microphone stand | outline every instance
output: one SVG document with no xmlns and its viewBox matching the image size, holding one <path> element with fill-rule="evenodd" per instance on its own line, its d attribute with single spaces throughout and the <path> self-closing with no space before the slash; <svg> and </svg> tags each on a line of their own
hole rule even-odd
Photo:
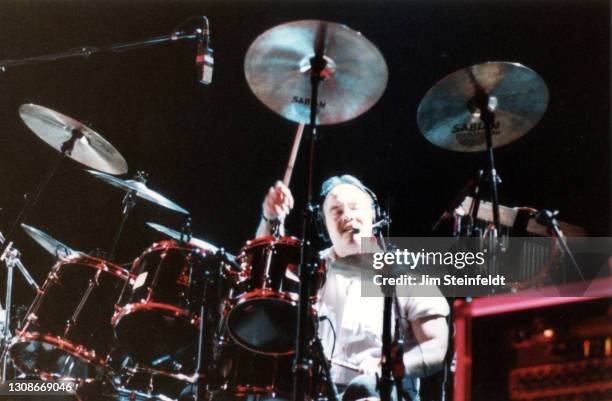
<svg viewBox="0 0 612 401">
<path fill-rule="evenodd" d="M 573 267 L 575 269 L 582 281 L 585 281 L 585 278 L 581 269 L 575 259 L 573 254 L 569 248 L 565 239 L 565 236 L 561 230 L 556 218 L 559 212 L 557 211 L 551 211 L 547 209 L 542 209 L 533 215 L 538 223 L 547 225 L 553 232 L 560 244 L 564 252 L 568 256 Z"/>
<path fill-rule="evenodd" d="M 302 237 L 300 257 L 299 274 L 300 280 L 297 327 L 296 349 L 294 367 L 294 384 L 292 397 L 293 401 L 305 401 L 308 389 L 307 384 L 308 378 L 311 377 L 312 362 L 308 354 L 308 347 L 309 339 L 307 335 L 308 324 L 311 320 L 310 313 L 311 308 L 310 301 L 310 283 L 315 269 L 310 250 L 311 242 L 314 226 L 313 185 L 315 148 L 317 137 L 316 123 L 317 119 L 318 92 L 319 84 L 325 78 L 322 74 L 327 64 L 324 58 L 326 29 L 326 24 L 322 22 L 316 36 L 314 46 L 315 54 L 310 60 L 311 67 L 310 74 L 311 88 L 309 149 L 307 171 L 307 202 L 303 215 Z"/>
<path fill-rule="evenodd" d="M 106 46 L 100 47 L 82 46 L 70 49 L 62 52 L 13 60 L 11 59 L 0 60 L 0 72 L 5 72 L 10 68 L 23 65 L 32 65 L 41 64 L 58 60 L 80 57 L 85 58 L 97 53 L 116 53 L 136 49 L 154 46 L 166 43 L 187 40 L 200 40 L 202 34 L 196 30 L 192 33 L 187 34 L 181 31 L 177 31 L 169 35 L 158 36 L 143 40 L 113 44 Z"/>
</svg>

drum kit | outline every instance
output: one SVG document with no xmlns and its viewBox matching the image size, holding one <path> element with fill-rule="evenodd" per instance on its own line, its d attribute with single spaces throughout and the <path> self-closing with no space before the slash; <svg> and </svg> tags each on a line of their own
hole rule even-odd
<svg viewBox="0 0 612 401">
<path fill-rule="evenodd" d="M 168 237 L 144 250 L 127 269 L 112 262 L 126 221 L 139 198 L 188 217 L 190 212 L 146 185 L 146 174 L 139 172 L 132 180 L 115 177 L 129 172 L 126 160 L 103 137 L 79 121 L 42 106 L 27 103 L 18 110 L 23 121 L 38 137 L 63 155 L 35 194 L 39 195 L 61 161 L 69 158 L 89 168 L 90 175 L 125 192 L 121 221 L 106 258 L 72 249 L 37 228 L 20 224 L 29 236 L 57 259 L 17 330 L 6 332 L 3 356 L 18 370 L 17 376 L 47 380 L 72 379 L 81 385 L 80 398 L 132 400 L 164 400 L 193 399 L 194 388 L 203 388 L 197 399 L 218 400 L 289 400 L 293 389 L 293 370 L 300 334 L 309 345 L 316 341 L 318 317 L 313 305 L 324 280 L 324 266 L 316 265 L 309 279 L 307 297 L 300 297 L 304 277 L 300 270 L 304 241 L 293 237 L 272 235 L 249 240 L 237 256 L 190 234 L 191 219 L 179 230 L 148 222 L 149 227 Z M 343 122 L 361 115 L 377 103 L 386 88 L 388 75 L 386 62 L 376 47 L 358 32 L 340 24 L 309 20 L 282 24 L 261 34 L 249 48 L 244 63 L 246 79 L 255 96 L 280 116 L 301 124 L 288 166 L 289 177 L 293 167 L 304 123 L 314 127 Z M 516 140 L 534 126 L 546 110 L 549 95 L 543 80 L 533 71 L 517 63 L 491 62 L 466 68 L 443 79 L 426 94 L 418 109 L 418 124 L 426 139 L 438 146 L 455 151 L 489 151 L 493 193 L 497 192 L 492 149 Z M 329 399 L 328 360 L 316 359 L 306 390 L 308 399 Z M 308 321 L 299 322 L 300 301 L 306 299 Z M 7 240 L 4 254 L 10 255 L 11 245 Z M 22 223 L 27 215 L 27 210 L 17 218 Z M 313 68 L 319 72 L 313 84 Z"/>
</svg>

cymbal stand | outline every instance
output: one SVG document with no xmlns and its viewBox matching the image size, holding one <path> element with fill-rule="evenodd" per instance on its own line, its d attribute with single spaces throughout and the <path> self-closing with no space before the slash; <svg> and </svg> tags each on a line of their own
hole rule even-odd
<svg viewBox="0 0 612 401">
<path fill-rule="evenodd" d="M 313 238 L 314 228 L 313 183 L 315 147 L 317 136 L 317 126 L 316 128 L 319 83 L 325 78 L 323 74 L 327 63 L 324 58 L 326 29 L 326 24 L 322 23 L 317 32 L 314 45 L 314 55 L 310 60 L 311 67 L 310 72 L 311 89 L 310 112 L 310 126 L 309 147 L 307 171 L 307 202 L 303 215 L 302 237 L 299 268 L 300 284 L 300 294 L 298 308 L 297 333 L 294 372 L 293 401 L 305 401 L 307 393 L 307 380 L 311 376 L 312 362 L 308 354 L 308 347 L 309 339 L 307 335 L 308 322 L 310 321 L 310 283 L 314 274 L 315 267 L 310 250 L 311 240 Z"/>
<path fill-rule="evenodd" d="M 499 181 L 494 161 L 494 154 L 492 140 L 492 129 L 495 122 L 495 110 L 497 106 L 497 98 L 488 94 L 480 85 L 477 81 L 472 70 L 468 68 L 466 70 L 475 88 L 475 94 L 466 107 L 473 113 L 477 108 L 480 114 L 479 116 L 485 127 L 485 134 L 490 184 L 491 198 L 493 209 L 493 217 L 495 230 L 493 235 L 496 239 L 500 233 L 500 220 L 498 194 L 498 190 L 497 185 Z"/>
<path fill-rule="evenodd" d="M 4 261 L 7 267 L 6 303 L 5 320 L 5 324 L 2 341 L 3 342 L 2 360 L 2 382 L 6 381 L 6 376 L 8 352 L 8 347 L 10 340 L 10 319 L 12 299 L 13 269 L 16 265 L 27 281 L 34 289 L 38 291 L 39 287 L 30 275 L 25 267 L 21 262 L 19 258 L 19 253 L 13 246 L 12 237 L 17 226 L 25 220 L 36 204 L 42 193 L 58 170 L 64 159 L 70 156 L 77 140 L 83 136 L 79 129 L 73 129 L 71 133 L 71 138 L 64 142 L 61 147 L 61 157 L 57 159 L 55 163 L 47 174 L 40 183 L 31 197 L 27 197 L 24 205 L 10 227 L 6 236 L 0 236 L 3 247 L 0 254 L 0 260 Z"/>
<path fill-rule="evenodd" d="M 327 396 L 327 400 L 339 400 L 339 394 L 336 386 L 332 379 L 331 374 L 331 366 L 330 361 L 326 358 L 319 334 L 315 334 L 315 337 L 313 343 L 313 352 L 316 357 L 321 365 L 323 377 L 325 381 L 326 385 Z M 315 325 L 315 332 L 318 333 L 318 320 Z"/>
<path fill-rule="evenodd" d="M 20 260 L 20 253 L 17 249 L 13 247 L 13 243 L 9 242 L 0 258 L 5 264 L 7 268 L 7 279 L 5 305 L 4 320 L 4 324 L 2 336 L 2 341 L 3 349 L 1 357 L 2 361 L 2 380 L 3 384 L 7 380 L 8 357 L 8 348 L 11 341 L 11 332 L 10 328 L 11 320 L 12 298 L 13 279 L 14 267 L 17 267 L 28 283 L 35 291 L 39 291 L 40 288 Z M 4 244 L 5 240 L 0 232 L 0 242 Z"/>
<path fill-rule="evenodd" d="M 137 199 L 137 195 L 135 190 L 131 190 L 126 193 L 122 201 L 122 205 L 123 205 L 121 222 L 120 223 L 115 234 L 109 253 L 109 260 L 114 260 L 115 253 L 123 230 L 126 222 L 131 211 L 135 207 Z M 135 176 L 134 180 L 142 183 L 146 183 L 147 175 L 144 171 L 138 171 Z"/>
</svg>

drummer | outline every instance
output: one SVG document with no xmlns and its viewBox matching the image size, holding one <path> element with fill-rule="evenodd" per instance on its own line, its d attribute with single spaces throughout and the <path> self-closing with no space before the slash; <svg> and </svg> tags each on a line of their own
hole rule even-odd
<svg viewBox="0 0 612 401">
<path fill-rule="evenodd" d="M 331 177 L 323 183 L 320 194 L 321 217 L 332 246 L 320 252 L 320 257 L 327 262 L 326 282 L 320 292 L 317 307 L 320 316 L 326 316 L 330 321 L 320 323 L 319 333 L 328 358 L 358 367 L 361 373 L 333 364 L 332 377 L 339 389 L 344 390 L 342 401 L 350 401 L 366 398 L 378 397 L 375 374 L 380 375 L 381 364 L 383 297 L 361 297 L 360 279 L 343 276 L 331 269 L 332 262 L 338 258 L 361 253 L 361 238 L 373 237 L 375 213 L 375 201 L 361 181 L 349 175 Z M 403 381 L 404 399 L 418 400 L 419 378 L 431 375 L 442 368 L 447 348 L 448 330 L 446 319 L 450 309 L 444 297 L 415 297 L 411 298 L 398 298 L 405 320 L 404 360 L 406 375 Z M 285 232 L 282 223 L 294 204 L 291 192 L 283 183 L 279 182 L 269 189 L 262 206 L 262 216 L 256 236 L 270 235 L 275 224 L 281 224 L 280 233 Z M 330 325 L 334 326 L 337 337 L 334 345 L 334 335 Z M 333 347 L 335 355 L 330 355 Z"/>
</svg>

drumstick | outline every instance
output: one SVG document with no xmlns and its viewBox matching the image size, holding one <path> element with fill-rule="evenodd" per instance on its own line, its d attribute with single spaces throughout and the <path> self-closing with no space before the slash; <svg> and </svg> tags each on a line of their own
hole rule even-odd
<svg viewBox="0 0 612 401">
<path fill-rule="evenodd" d="M 350 363 L 333 358 L 331 360 L 332 365 L 333 364 L 349 370 L 360 373 L 363 373 L 363 370 L 357 366 Z"/>
<path fill-rule="evenodd" d="M 283 182 L 286 186 L 289 186 L 298 151 L 302 136 L 305 124 L 301 122 L 298 126 L 289 159 L 284 175 Z"/>
</svg>

